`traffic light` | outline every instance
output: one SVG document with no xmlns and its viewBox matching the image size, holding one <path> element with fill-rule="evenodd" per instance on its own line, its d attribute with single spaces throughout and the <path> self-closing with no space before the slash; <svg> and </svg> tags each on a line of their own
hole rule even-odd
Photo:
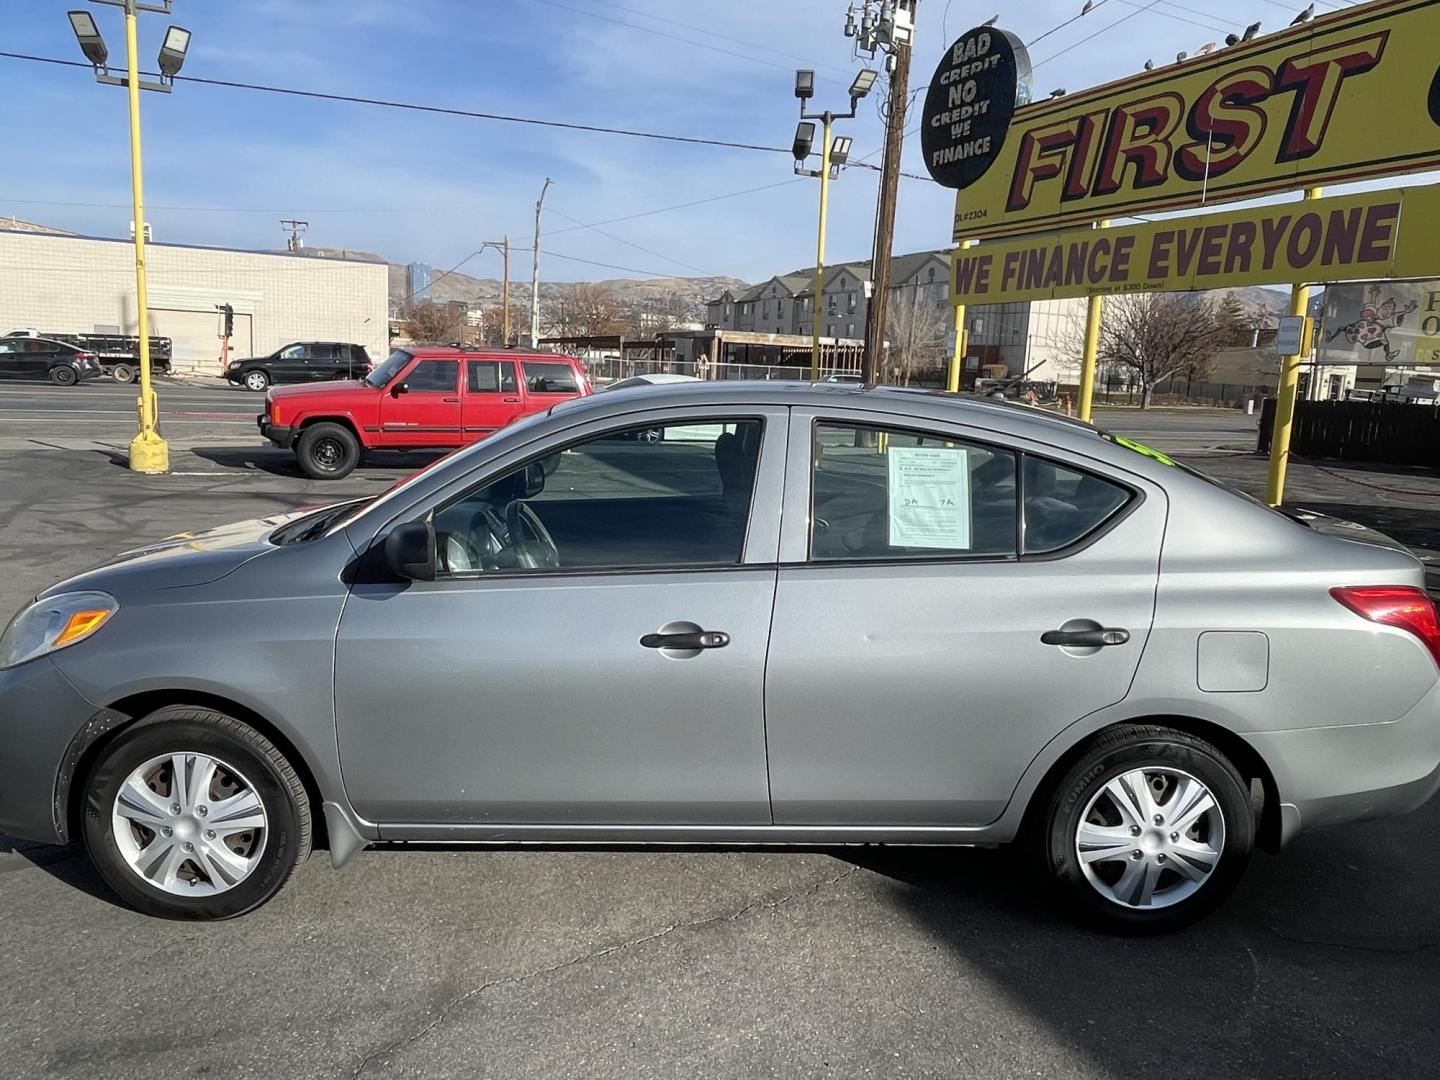
<svg viewBox="0 0 1440 1080">
<path fill-rule="evenodd" d="M 234 311 L 233 306 L 227 303 L 223 305 L 217 305 L 217 309 L 222 312 L 224 317 L 223 334 L 226 338 L 232 337 L 234 329 Z"/>
</svg>

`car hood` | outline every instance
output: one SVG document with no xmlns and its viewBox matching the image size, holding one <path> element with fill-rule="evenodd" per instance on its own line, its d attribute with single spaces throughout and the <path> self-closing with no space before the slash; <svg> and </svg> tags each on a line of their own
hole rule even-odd
<svg viewBox="0 0 1440 1080">
<path fill-rule="evenodd" d="M 157 542 L 121 553 L 40 593 L 44 597 L 70 591 L 97 590 L 114 593 L 143 591 L 159 588 L 179 588 L 205 584 L 225 576 L 252 559 L 274 549 L 269 536 L 286 523 L 314 512 L 319 507 L 309 506 L 295 512 L 242 521 L 195 533 L 181 533 Z"/>
<path fill-rule="evenodd" d="M 298 398 L 316 394 L 333 393 L 339 390 L 354 392 L 362 389 L 376 394 L 380 392 L 360 379 L 338 379 L 320 382 L 299 384 L 272 388 L 268 393 L 272 399 Z"/>
</svg>

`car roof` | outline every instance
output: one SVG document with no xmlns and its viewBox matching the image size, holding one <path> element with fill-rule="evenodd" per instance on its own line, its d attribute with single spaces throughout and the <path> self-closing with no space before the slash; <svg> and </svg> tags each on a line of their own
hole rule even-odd
<svg viewBox="0 0 1440 1080">
<path fill-rule="evenodd" d="M 513 359 L 561 362 L 579 364 L 578 358 L 565 354 L 546 353 L 499 348 L 464 347 L 449 345 L 429 345 L 417 344 L 395 347 L 399 350 L 409 353 L 413 356 L 433 357 L 464 357 L 474 359 Z"/>
</svg>

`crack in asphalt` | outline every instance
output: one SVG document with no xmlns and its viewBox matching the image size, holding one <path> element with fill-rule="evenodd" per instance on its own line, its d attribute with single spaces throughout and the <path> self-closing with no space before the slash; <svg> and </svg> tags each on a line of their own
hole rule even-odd
<svg viewBox="0 0 1440 1080">
<path fill-rule="evenodd" d="M 1390 956 L 1407 956 L 1416 955 L 1435 948 L 1440 948 L 1440 942 L 1422 942 L 1414 945 L 1393 947 L 1389 946 L 1371 945 L 1307 937 L 1291 934 L 1257 919 L 1239 912 L 1233 912 L 1234 916 L 1262 930 L 1287 943 Z"/>
<path fill-rule="evenodd" d="M 635 948 L 668 936 L 678 931 L 688 931 L 738 920 L 757 910 L 776 911 L 798 899 L 816 895 L 823 889 L 836 885 L 861 870 L 860 866 L 853 866 L 841 873 L 770 901 L 754 900 L 735 910 L 683 923 L 675 923 L 635 938 L 602 947 L 556 963 L 515 975 L 489 980 L 462 993 L 440 1008 L 432 1018 L 413 1033 L 365 1055 L 350 1073 L 351 1080 L 357 1080 L 373 1062 L 412 1046 L 432 1033 L 466 1002 L 493 988 L 518 984 Z"/>
</svg>

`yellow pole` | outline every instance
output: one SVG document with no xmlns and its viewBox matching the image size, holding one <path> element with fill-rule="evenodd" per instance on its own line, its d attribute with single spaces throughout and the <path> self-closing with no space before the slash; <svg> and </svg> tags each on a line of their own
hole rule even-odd
<svg viewBox="0 0 1440 1080">
<path fill-rule="evenodd" d="M 1283 359 L 1272 433 L 1266 495 L 1266 503 L 1273 507 L 1281 505 L 1283 500 L 1297 392 L 1299 369 L 1303 358 L 1298 354 Z M 1292 288 L 1290 315 L 1304 317 L 1308 312 L 1310 288 L 1308 284 L 1294 284 Z M 1322 188 L 1310 188 L 1305 191 L 1305 201 L 1321 198 Z"/>
<path fill-rule="evenodd" d="M 133 471 L 150 474 L 168 472 L 168 447 L 157 431 L 158 400 L 152 389 L 149 341 L 148 304 L 146 273 L 140 117 L 140 91 L 137 52 L 136 16 L 133 4 L 127 3 L 125 8 L 130 136 L 139 348 L 139 398 L 137 402 L 139 430 L 130 446 L 129 465 Z"/>
<path fill-rule="evenodd" d="M 817 246 L 817 259 L 813 308 L 811 382 L 819 381 L 821 373 L 821 323 L 825 253 L 825 242 L 827 222 L 832 120 L 827 111 L 823 119 L 823 133 L 821 153 L 819 215 Z"/>
<path fill-rule="evenodd" d="M 1077 405 L 1077 417 L 1084 422 L 1091 422 L 1093 397 L 1098 359 L 1099 340 L 1103 310 L 1103 298 L 1099 295 L 1092 295 L 1088 300 L 1084 346 Z M 1109 227 L 1109 220 L 1103 220 L 1097 224 L 1099 228 Z"/>
<path fill-rule="evenodd" d="M 954 323 L 955 339 L 954 352 L 950 360 L 947 376 L 947 391 L 954 393 L 960 389 L 962 370 L 968 342 L 968 335 L 966 329 L 966 304 L 954 305 Z M 961 251 L 973 247 L 973 240 L 967 239 L 960 243 Z"/>
</svg>

